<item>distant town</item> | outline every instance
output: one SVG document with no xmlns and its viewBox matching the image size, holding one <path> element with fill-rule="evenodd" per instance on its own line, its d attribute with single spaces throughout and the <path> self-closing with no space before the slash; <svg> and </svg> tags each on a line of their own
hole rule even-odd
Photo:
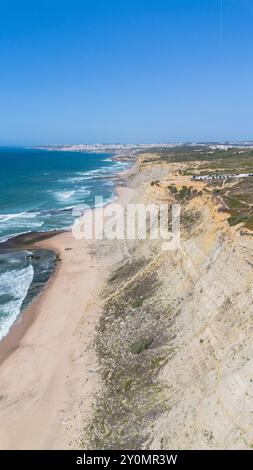
<svg viewBox="0 0 253 470">
<path fill-rule="evenodd" d="M 226 151 L 235 147 L 239 149 L 252 148 L 253 150 L 253 141 L 244 141 L 242 142 L 223 142 L 219 143 L 213 142 L 191 142 L 157 143 L 148 143 L 128 144 L 120 143 L 114 144 L 110 143 L 92 144 L 60 144 L 36 146 L 34 148 L 52 151 L 56 150 L 74 152 L 72 151 L 81 152 L 129 152 L 145 150 L 158 149 L 162 149 L 180 147 L 186 146 L 189 147 L 205 147 L 211 151 L 220 150 Z"/>
</svg>

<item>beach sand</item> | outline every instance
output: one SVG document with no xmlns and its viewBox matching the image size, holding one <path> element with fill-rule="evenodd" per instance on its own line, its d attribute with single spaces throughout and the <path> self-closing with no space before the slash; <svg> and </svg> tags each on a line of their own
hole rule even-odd
<svg viewBox="0 0 253 470">
<path fill-rule="evenodd" d="M 81 445 L 80 438 L 82 437 L 84 425 L 90 417 L 92 404 L 99 386 L 99 379 L 97 359 L 93 346 L 96 325 L 101 312 L 99 293 L 108 274 L 109 267 L 106 261 L 93 255 L 92 248 L 94 241 L 74 239 L 71 232 L 65 232 L 36 243 L 36 246 L 56 250 L 61 260 L 46 289 L 23 314 L 20 321 L 14 327 L 1 345 L 0 356 L 2 363 L 0 367 L 0 449 L 57 449 L 76 448 Z M 118 200 L 123 206 L 131 199 L 132 191 L 127 188 L 118 188 Z"/>
</svg>

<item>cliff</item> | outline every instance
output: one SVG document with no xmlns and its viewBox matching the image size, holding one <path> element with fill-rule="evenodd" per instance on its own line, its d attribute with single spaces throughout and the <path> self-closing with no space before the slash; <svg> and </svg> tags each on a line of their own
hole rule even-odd
<svg viewBox="0 0 253 470">
<path fill-rule="evenodd" d="M 228 215 L 220 210 L 220 201 L 205 187 L 204 183 L 191 182 L 189 177 L 179 174 L 184 164 L 146 163 L 143 155 L 128 178 L 128 182 L 136 191 L 133 202 L 151 203 L 181 202 L 181 247 L 175 251 L 163 251 L 161 241 L 150 240 L 105 242 L 98 250 L 114 261 L 114 267 L 102 296 L 104 310 L 97 331 L 96 348 L 99 359 L 103 386 L 98 396 L 93 418 L 85 434 L 90 446 L 94 448 L 209 449 L 250 449 L 253 445 L 253 353 L 252 340 L 253 324 L 252 289 L 253 243 L 250 232 L 242 231 L 240 225 L 231 228 L 227 222 Z"/>
</svg>

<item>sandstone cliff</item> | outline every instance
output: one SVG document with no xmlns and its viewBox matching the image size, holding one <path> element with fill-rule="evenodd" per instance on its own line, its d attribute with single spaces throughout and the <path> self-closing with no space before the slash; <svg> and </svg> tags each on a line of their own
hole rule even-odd
<svg viewBox="0 0 253 470">
<path fill-rule="evenodd" d="M 162 251 L 160 241 L 121 241 L 105 244 L 100 249 L 115 260 L 114 269 L 103 294 L 104 312 L 98 328 L 96 344 L 104 387 L 98 397 L 93 419 L 88 429 L 89 445 L 96 448 L 130 448 L 237 449 L 253 447 L 253 294 L 252 290 L 253 242 L 250 233 L 242 232 L 240 226 L 230 227 L 226 221 L 227 215 L 219 210 L 219 201 L 200 184 L 190 182 L 189 178 L 179 176 L 180 165 L 144 164 L 142 157 L 127 182 L 137 190 L 133 202 L 176 202 L 173 186 L 179 191 L 184 186 L 193 186 L 193 191 L 181 198 L 181 248 L 175 251 Z"/>
</svg>

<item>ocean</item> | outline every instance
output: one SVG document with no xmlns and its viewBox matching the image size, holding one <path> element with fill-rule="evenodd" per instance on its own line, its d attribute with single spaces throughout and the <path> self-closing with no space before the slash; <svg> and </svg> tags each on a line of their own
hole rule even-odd
<svg viewBox="0 0 253 470">
<path fill-rule="evenodd" d="M 99 153 L 70 152 L 21 148 L 0 148 L 0 166 L 1 170 L 0 187 L 0 331 L 0 339 L 6 335 L 12 325 L 19 317 L 22 310 L 44 286 L 51 274 L 56 264 L 55 254 L 46 250 L 36 250 L 36 256 L 32 253 L 25 250 L 15 250 L 5 251 L 1 249 L 5 241 L 20 234 L 35 232 L 45 232 L 60 229 L 66 229 L 71 227 L 73 222 L 72 209 L 77 205 L 84 203 L 95 207 L 95 196 L 103 196 L 105 203 L 114 199 L 114 180 L 118 173 L 127 167 L 127 163 L 113 160 L 112 155 Z"/>
</svg>

